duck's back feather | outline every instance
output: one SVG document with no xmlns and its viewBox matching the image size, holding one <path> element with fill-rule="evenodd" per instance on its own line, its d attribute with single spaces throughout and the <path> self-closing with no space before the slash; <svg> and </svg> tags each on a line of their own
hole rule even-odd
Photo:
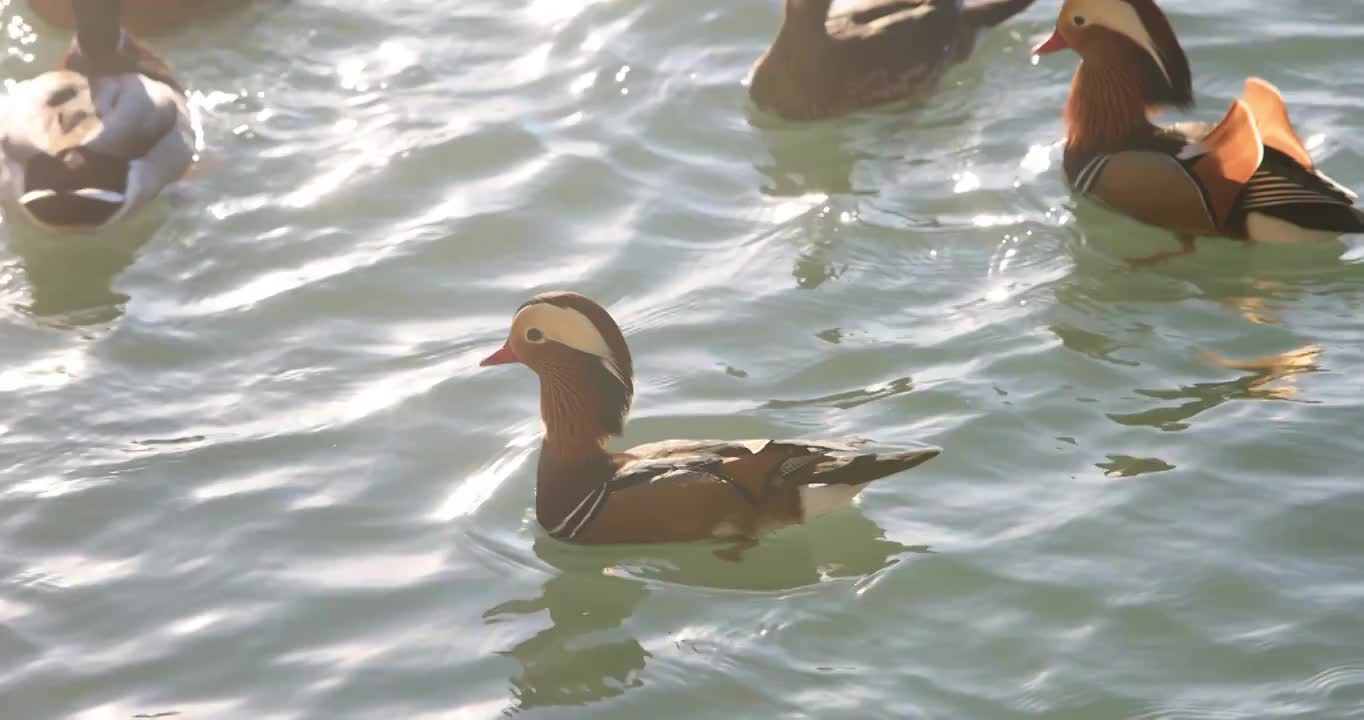
<svg viewBox="0 0 1364 720">
<path fill-rule="evenodd" d="M 581 542 L 646 542 L 695 540 L 730 535 L 750 536 L 765 530 L 799 522 L 832 509 L 829 499 L 851 500 L 867 482 L 914 467 L 938 455 L 935 448 L 869 453 L 865 441 L 777 441 L 764 439 L 744 441 L 698 440 L 668 441 L 638 446 L 615 456 L 616 472 L 602 486 L 593 488 L 584 498 L 562 505 L 568 512 L 562 517 L 540 519 L 554 536 Z M 823 490 L 833 485 L 846 489 L 835 492 Z"/>
<path fill-rule="evenodd" d="M 921 21 L 933 13 L 938 13 L 940 18 L 948 15 L 955 16 L 957 9 L 956 0 L 865 0 L 830 15 L 825 22 L 830 35 L 836 36 L 842 33 L 873 33 L 877 31 L 893 30 L 897 25 L 903 26 L 907 22 Z"/>
</svg>

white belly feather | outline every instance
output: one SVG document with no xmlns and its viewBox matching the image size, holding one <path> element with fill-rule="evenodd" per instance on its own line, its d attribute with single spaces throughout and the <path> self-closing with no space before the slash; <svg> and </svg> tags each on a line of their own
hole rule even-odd
<svg viewBox="0 0 1364 720">
<path fill-rule="evenodd" d="M 799 489 L 803 520 L 808 521 L 816 517 L 849 507 L 856 496 L 864 489 L 865 485 L 827 484 L 802 485 Z"/>
</svg>

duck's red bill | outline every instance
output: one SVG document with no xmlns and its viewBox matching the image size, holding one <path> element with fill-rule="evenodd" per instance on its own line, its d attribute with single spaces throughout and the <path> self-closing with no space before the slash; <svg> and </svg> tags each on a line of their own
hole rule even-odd
<svg viewBox="0 0 1364 720">
<path fill-rule="evenodd" d="M 516 363 L 521 362 L 508 345 L 504 346 L 480 362 L 480 366 L 486 367 L 496 365 Z"/>
<path fill-rule="evenodd" d="M 1053 53 L 1067 49 L 1070 47 L 1059 31 L 1054 31 L 1050 37 L 1032 50 L 1032 54 L 1037 55 L 1044 55 Z"/>
</svg>

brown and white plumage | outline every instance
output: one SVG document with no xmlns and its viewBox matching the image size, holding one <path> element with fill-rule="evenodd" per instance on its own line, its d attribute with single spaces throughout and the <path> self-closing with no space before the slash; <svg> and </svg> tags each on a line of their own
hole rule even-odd
<svg viewBox="0 0 1364 720">
<path fill-rule="evenodd" d="M 125 23 L 127 28 L 138 35 L 147 36 L 168 33 L 202 21 L 216 19 L 227 13 L 244 7 L 255 0 L 126 0 Z M 72 8 L 71 0 L 28 0 L 29 7 L 44 21 L 63 28 L 72 29 L 76 28 L 76 20 Z"/>
<path fill-rule="evenodd" d="M 830 16 L 831 0 L 786 0 L 784 21 L 772 45 L 755 64 L 749 78 L 749 94 L 756 105 L 791 120 L 814 120 L 897 100 L 916 97 L 930 91 L 950 65 L 965 59 L 973 48 L 977 31 L 997 24 L 1029 6 L 1034 0 L 973 0 L 962 5 L 961 0 L 863 0 Z"/>
<path fill-rule="evenodd" d="M 632 358 L 618 327 L 605 310 L 589 299 L 573 293 L 546 293 L 533 298 L 516 311 L 507 343 L 482 364 L 524 363 L 540 376 L 542 416 L 546 432 L 538 469 L 536 509 L 539 523 L 555 538 L 589 544 L 675 542 L 720 538 L 751 538 L 767 530 L 798 523 L 847 505 L 871 481 L 918 465 L 940 454 L 936 447 L 869 453 L 866 441 L 678 440 L 650 443 L 615 454 L 604 449 L 608 438 L 621 432 L 633 397 Z"/>
<path fill-rule="evenodd" d="M 77 36 L 57 69 L 17 85 L 9 95 L 0 125 L 0 153 L 3 157 L 3 196 L 7 206 L 20 208 L 33 220 L 48 227 L 63 228 L 100 226 L 119 220 L 156 197 L 164 188 L 184 175 L 193 161 L 193 133 L 184 92 L 163 60 L 122 30 L 120 23 L 121 0 L 71 0 L 79 25 Z"/>
<path fill-rule="evenodd" d="M 1276 88 L 1260 78 L 1247 79 L 1243 94 L 1217 123 L 1156 127 L 1149 116 L 1165 106 L 1188 108 L 1194 104 L 1190 66 L 1168 20 L 1153 0 L 1068 0 L 1063 4 L 1055 33 L 1034 51 L 1040 55 L 1072 48 L 1081 56 L 1065 111 L 1066 139 L 1064 169 L 1073 188 L 1141 221 L 1175 231 L 1184 247 L 1179 253 L 1160 253 L 1154 259 L 1193 251 L 1195 236 L 1218 236 L 1261 241 L 1301 241 L 1364 231 L 1364 212 L 1354 206 L 1355 195 L 1319 171 L 1291 123 L 1282 97 Z"/>
</svg>

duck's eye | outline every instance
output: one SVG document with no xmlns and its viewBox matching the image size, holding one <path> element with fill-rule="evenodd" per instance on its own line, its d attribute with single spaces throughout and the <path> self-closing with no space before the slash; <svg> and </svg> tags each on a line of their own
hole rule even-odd
<svg viewBox="0 0 1364 720">
<path fill-rule="evenodd" d="M 537 328 L 531 328 L 526 331 L 526 338 L 529 342 L 536 343 L 543 342 L 544 336 L 541 330 Z"/>
<path fill-rule="evenodd" d="M 1079 15 L 1073 17 L 1073 21 L 1076 26 L 1081 26 L 1085 25 L 1086 21 L 1086 17 Z"/>
</svg>

